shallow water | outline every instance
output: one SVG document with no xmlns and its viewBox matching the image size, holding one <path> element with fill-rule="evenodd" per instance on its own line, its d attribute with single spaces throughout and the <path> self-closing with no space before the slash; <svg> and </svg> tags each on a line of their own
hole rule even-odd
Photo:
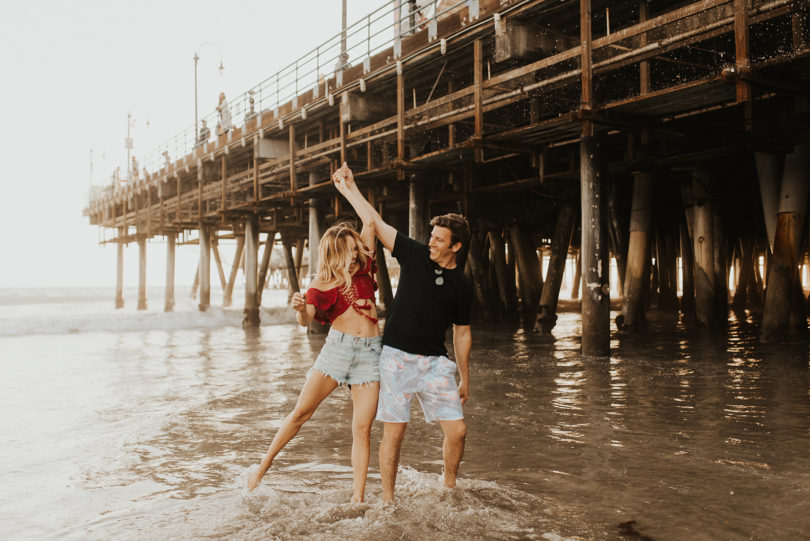
<svg viewBox="0 0 810 541">
<path fill-rule="evenodd" d="M 290 409 L 323 340 L 287 322 L 245 332 L 230 322 L 239 320 L 238 310 L 224 312 L 219 326 L 202 324 L 189 314 L 143 323 L 133 331 L 110 329 L 0 337 L 0 428 L 6 437 L 0 451 L 0 524 L 5 538 L 132 539 L 197 538 L 274 539 L 642 539 L 793 539 L 810 537 L 810 373 L 807 342 L 765 347 L 756 344 L 754 327 L 732 319 L 729 331 L 720 336 L 686 331 L 667 319 L 653 320 L 649 335 L 613 339 L 611 359 L 583 359 L 579 354 L 579 315 L 562 313 L 551 340 L 503 326 L 473 326 L 472 395 L 467 407 L 468 443 L 457 489 L 441 488 L 441 433 L 437 425 L 426 425 L 416 407 L 405 439 L 395 507 L 382 507 L 376 455 L 381 429 L 375 422 L 367 503 L 351 504 L 349 397 L 344 389 L 334 392 L 281 455 L 254 494 L 244 488 L 248 473 L 261 458 L 282 418 Z"/>
</svg>

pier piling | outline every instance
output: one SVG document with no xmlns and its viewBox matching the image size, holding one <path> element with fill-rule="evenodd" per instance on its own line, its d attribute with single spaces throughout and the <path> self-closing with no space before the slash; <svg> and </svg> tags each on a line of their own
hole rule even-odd
<svg viewBox="0 0 810 541">
<path fill-rule="evenodd" d="M 604 356 L 609 354 L 610 348 L 609 320 L 610 314 L 609 261 L 608 257 L 606 208 L 601 171 L 599 166 L 600 148 L 594 135 L 583 135 L 580 144 L 581 229 L 582 277 L 583 286 L 581 310 L 582 318 L 582 354 L 592 356 Z"/>
<path fill-rule="evenodd" d="M 139 263 L 138 300 L 137 310 L 147 310 L 146 280 L 147 260 L 147 252 L 146 237 L 138 235 Z"/>
<path fill-rule="evenodd" d="M 717 328 L 717 301 L 715 263 L 714 253 L 715 245 L 714 212 L 710 193 L 711 187 L 711 180 L 710 173 L 704 169 L 693 171 L 692 177 L 693 217 L 694 282 L 696 306 L 696 323 L 703 328 L 713 329 Z"/>
<path fill-rule="evenodd" d="M 577 215 L 573 206 L 566 205 L 559 209 L 551 245 L 551 253 L 541 296 L 539 311 L 534 327 L 534 331 L 544 334 L 550 334 L 557 321 L 557 305 L 568 253 Z"/>
<path fill-rule="evenodd" d="M 123 239 L 124 235 L 124 228 L 119 228 L 119 238 L 116 244 L 117 248 L 117 262 L 116 283 L 115 306 L 116 309 L 122 309 L 124 306 L 123 287 L 124 259 L 124 250 L 125 244 Z"/>
<path fill-rule="evenodd" d="M 761 333 L 761 341 L 766 342 L 784 340 L 788 336 L 791 308 L 798 310 L 799 303 L 793 298 L 798 296 L 798 261 L 799 249 L 802 244 L 808 192 L 808 180 L 810 173 L 810 145 L 797 145 L 792 152 L 786 156 L 780 193 L 773 252 L 769 264 Z M 806 330 L 806 318 L 801 325 L 801 331 Z M 799 326 L 799 317 L 794 317 L 797 326 Z"/>
<path fill-rule="evenodd" d="M 616 322 L 619 329 L 634 332 L 646 330 L 646 320 L 644 312 L 643 297 L 647 286 L 650 269 L 650 238 L 652 219 L 652 174 L 645 172 L 639 172 L 634 175 L 634 183 L 632 205 L 630 220 L 630 228 L 626 273 L 624 281 L 624 294 L 622 304 L 622 312 Z"/>
<path fill-rule="evenodd" d="M 176 233 L 172 232 L 166 235 L 167 246 L 166 257 L 166 268 L 164 306 L 164 312 L 173 312 L 175 304 L 175 270 L 176 248 Z"/>
<path fill-rule="evenodd" d="M 200 249 L 199 274 L 199 298 L 198 307 L 200 311 L 206 311 L 210 305 L 210 296 L 211 292 L 210 285 L 210 276 L 211 232 L 211 227 L 205 224 L 200 224 L 199 229 L 199 243 Z"/>
<path fill-rule="evenodd" d="M 520 308 L 522 320 L 527 327 L 533 324 L 536 316 L 543 284 L 533 233 L 528 225 L 515 222 L 510 229 L 510 247 L 514 248 L 516 265 L 518 270 L 518 277 L 520 300 Z"/>
<path fill-rule="evenodd" d="M 260 324 L 259 303 L 258 286 L 258 256 L 259 234 L 259 220 L 257 214 L 251 214 L 245 217 L 244 249 L 245 253 L 245 300 L 243 312 L 243 327 L 258 327 Z"/>
</svg>

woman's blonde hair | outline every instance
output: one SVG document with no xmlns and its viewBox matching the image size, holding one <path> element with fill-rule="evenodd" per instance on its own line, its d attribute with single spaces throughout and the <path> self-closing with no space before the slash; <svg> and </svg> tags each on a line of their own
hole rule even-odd
<svg viewBox="0 0 810 541">
<path fill-rule="evenodd" d="M 349 270 L 354 255 L 349 249 L 347 243 L 348 236 L 355 240 L 358 250 L 357 262 L 360 268 L 365 268 L 368 258 L 372 256 L 372 252 L 363 244 L 358 233 L 348 223 L 337 223 L 325 231 L 319 243 L 319 254 L 317 266 L 316 278 L 325 284 L 336 283 L 337 287 L 344 288 L 351 284 L 351 274 Z"/>
</svg>

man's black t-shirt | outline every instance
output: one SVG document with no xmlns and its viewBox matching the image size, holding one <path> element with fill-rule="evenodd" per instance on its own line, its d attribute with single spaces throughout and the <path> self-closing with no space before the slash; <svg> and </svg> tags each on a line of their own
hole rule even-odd
<svg viewBox="0 0 810 541">
<path fill-rule="evenodd" d="M 434 356 L 447 355 L 445 344 L 446 331 L 451 324 L 470 325 L 472 289 L 461 268 L 447 269 L 441 267 L 430 259 L 428 246 L 397 232 L 392 254 L 400 264 L 400 276 L 397 291 L 387 318 L 383 336 L 383 344 L 409 353 Z"/>
</svg>

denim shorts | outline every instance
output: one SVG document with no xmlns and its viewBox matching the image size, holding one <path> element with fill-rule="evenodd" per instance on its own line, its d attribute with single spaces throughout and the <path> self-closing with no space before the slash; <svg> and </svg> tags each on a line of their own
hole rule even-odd
<svg viewBox="0 0 810 541">
<path fill-rule="evenodd" d="M 343 333 L 332 328 L 327 335 L 325 343 L 314 364 L 310 371 L 316 370 L 333 379 L 340 385 L 359 385 L 365 383 L 380 381 L 379 358 L 382 347 L 382 336 L 370 337 L 357 337 Z"/>
<path fill-rule="evenodd" d="M 380 360 L 380 392 L 378 400 L 377 420 L 385 422 L 404 423 L 409 421 L 411 405 L 414 395 L 418 398 L 427 422 L 459 420 L 464 418 L 460 397 L 455 379 L 457 365 L 445 356 L 431 356 L 412 354 L 384 345 Z"/>
</svg>

